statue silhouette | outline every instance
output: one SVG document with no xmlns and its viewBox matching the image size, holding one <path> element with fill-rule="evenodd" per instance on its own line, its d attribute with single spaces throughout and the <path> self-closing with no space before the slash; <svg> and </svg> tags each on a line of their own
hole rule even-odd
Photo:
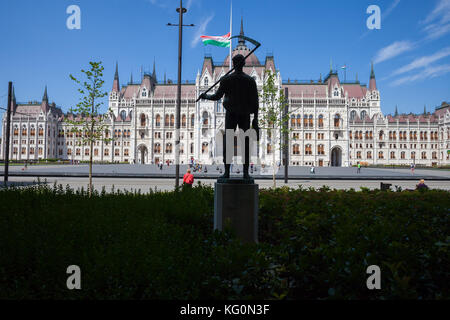
<svg viewBox="0 0 450 320">
<path fill-rule="evenodd" d="M 226 133 L 227 129 L 231 129 L 235 130 L 237 126 L 245 132 L 250 128 L 250 115 L 254 113 L 254 118 L 252 124 L 253 129 L 259 132 L 258 123 L 258 118 L 259 102 L 256 81 L 251 77 L 243 72 L 243 68 L 245 65 L 245 59 L 243 55 L 239 54 L 232 58 L 233 64 L 235 71 L 229 75 L 225 76 L 220 80 L 220 84 L 216 93 L 210 95 L 203 93 L 200 96 L 201 99 L 213 100 L 215 101 L 219 100 L 225 95 L 223 105 L 226 110 L 225 123 L 225 133 L 223 137 L 223 159 L 225 166 L 225 173 L 220 178 L 229 178 L 230 174 L 230 164 L 226 162 Z M 243 175 L 244 179 L 249 179 L 249 141 L 247 136 L 245 142 L 245 157 Z"/>
</svg>

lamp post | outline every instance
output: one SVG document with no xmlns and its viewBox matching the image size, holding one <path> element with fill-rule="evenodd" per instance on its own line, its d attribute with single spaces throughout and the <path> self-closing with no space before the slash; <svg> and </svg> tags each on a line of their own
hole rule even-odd
<svg viewBox="0 0 450 320">
<path fill-rule="evenodd" d="M 179 186 L 179 159 L 180 137 L 180 127 L 181 105 L 181 85 L 182 51 L 182 34 L 183 26 L 189 26 L 193 28 L 194 24 L 187 25 L 183 25 L 183 14 L 187 12 L 187 9 L 182 7 L 182 0 L 180 0 L 180 6 L 176 10 L 179 14 L 179 24 L 174 24 L 168 23 L 167 26 L 178 26 L 179 31 L 178 48 L 178 73 L 177 94 L 176 117 L 175 147 L 175 159 L 176 167 L 175 188 L 177 189 Z"/>
</svg>

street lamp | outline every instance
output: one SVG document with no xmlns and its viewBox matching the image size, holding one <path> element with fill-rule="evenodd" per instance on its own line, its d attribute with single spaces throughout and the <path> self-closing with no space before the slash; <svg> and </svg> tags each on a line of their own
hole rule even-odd
<svg viewBox="0 0 450 320">
<path fill-rule="evenodd" d="M 182 0 L 180 0 L 180 6 L 176 10 L 179 14 L 179 23 L 177 24 L 168 23 L 167 26 L 179 26 L 178 61 L 178 75 L 177 94 L 176 117 L 175 147 L 176 178 L 175 185 L 176 190 L 179 186 L 179 157 L 180 135 L 180 127 L 181 105 L 181 83 L 182 49 L 182 34 L 183 26 L 193 27 L 195 24 L 183 25 L 183 16 L 188 10 L 182 6 Z"/>
</svg>

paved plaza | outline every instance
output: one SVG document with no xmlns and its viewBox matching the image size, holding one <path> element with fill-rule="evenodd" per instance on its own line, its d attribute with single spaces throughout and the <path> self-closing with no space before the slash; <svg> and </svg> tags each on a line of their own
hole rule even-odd
<svg viewBox="0 0 450 320">
<path fill-rule="evenodd" d="M 450 170 L 424 169 L 416 169 L 413 175 L 410 169 L 388 168 L 361 168 L 361 172 L 357 174 L 357 168 L 337 167 L 319 167 L 315 168 L 315 173 L 311 175 L 309 167 L 296 167 L 289 167 L 289 179 L 302 180 L 409 180 L 415 181 L 422 178 L 428 180 L 448 180 L 450 184 Z M 162 170 L 155 165 L 106 164 L 104 165 L 93 165 L 93 177 L 124 178 L 173 178 L 175 175 L 175 165 L 163 166 Z M 49 177 L 88 177 L 89 167 L 87 164 L 74 165 L 54 165 L 30 165 L 25 169 L 23 165 L 15 165 L 9 167 L 9 171 L 12 176 Z M 201 172 L 192 172 L 196 178 L 212 179 L 217 178 L 220 174 L 220 168 L 223 172 L 223 165 L 206 165 Z M 272 167 L 262 168 L 258 166 L 255 171 L 251 175 L 257 180 L 272 179 Z M 242 165 L 235 165 L 232 169 L 232 176 L 239 176 L 238 171 L 242 174 Z M 279 180 L 284 178 L 284 167 L 280 167 L 276 172 L 276 176 Z M 188 165 L 180 165 L 180 174 L 182 175 L 187 171 Z M 0 165 L 0 174 L 3 174 L 4 167 Z"/>
<path fill-rule="evenodd" d="M 409 169 L 392 169 L 362 168 L 358 175 L 356 168 L 336 168 L 324 167 L 316 168 L 316 173 L 311 175 L 309 167 L 289 167 L 289 181 L 287 186 L 294 188 L 300 186 L 307 188 L 319 188 L 325 185 L 333 189 L 353 189 L 358 190 L 362 187 L 373 189 L 380 188 L 380 182 L 392 184 L 392 191 L 397 185 L 403 189 L 414 189 L 419 180 L 423 178 L 431 189 L 439 189 L 450 190 L 450 170 L 416 169 L 413 175 Z M 173 190 L 174 186 L 175 166 L 164 166 L 162 170 L 152 165 L 93 165 L 94 177 L 93 181 L 95 189 L 100 190 L 104 186 L 109 193 L 114 186 L 115 190 L 140 190 L 147 193 L 150 189 L 166 191 Z M 52 185 L 56 182 L 64 186 L 69 185 L 75 189 L 83 187 L 86 189 L 88 182 L 88 165 L 38 165 L 30 166 L 26 169 L 22 166 L 10 166 L 10 184 L 19 185 L 31 185 L 37 183 L 38 179 Z M 222 164 L 217 171 L 217 166 L 209 165 L 206 172 L 194 172 L 195 183 L 200 182 L 207 185 L 214 185 L 216 177 L 220 175 L 220 169 L 224 170 Z M 270 168 L 262 169 L 258 167 L 252 176 L 262 189 L 272 187 L 272 172 Z M 284 179 L 284 168 L 281 167 L 276 176 L 278 187 L 285 186 Z M 238 177 L 237 168 L 242 174 L 242 166 L 234 166 L 232 175 Z M 186 172 L 187 166 L 181 165 L 180 170 L 181 176 Z M 0 171 L 3 175 L 3 167 L 0 167 Z"/>
</svg>

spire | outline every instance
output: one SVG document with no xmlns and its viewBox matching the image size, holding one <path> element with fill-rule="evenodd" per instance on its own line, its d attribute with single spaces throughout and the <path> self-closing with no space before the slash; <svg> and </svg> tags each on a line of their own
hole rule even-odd
<svg viewBox="0 0 450 320">
<path fill-rule="evenodd" d="M 116 62 L 116 66 L 114 80 L 118 80 L 119 79 L 118 70 L 118 62 Z"/>
<path fill-rule="evenodd" d="M 370 91 L 374 91 L 377 90 L 376 80 L 375 77 L 373 61 L 371 63 L 371 72 L 369 85 L 369 89 Z"/>
<path fill-rule="evenodd" d="M 330 58 L 330 72 L 331 74 L 333 70 L 332 69 L 332 58 Z"/>
<path fill-rule="evenodd" d="M 395 108 L 395 112 L 394 116 L 397 117 L 398 115 L 398 107 L 397 104 Z"/>
<path fill-rule="evenodd" d="M 155 58 L 154 59 L 153 66 L 152 77 L 155 83 L 157 82 L 156 73 Z"/>
<path fill-rule="evenodd" d="M 424 105 L 424 113 L 422 114 L 426 115 L 427 113 L 426 109 L 426 105 Z"/>
<path fill-rule="evenodd" d="M 356 71 L 356 83 L 358 83 L 359 82 L 358 77 L 358 73 Z"/>
<path fill-rule="evenodd" d="M 322 73 L 320 73 L 319 83 L 320 82 L 321 84 L 322 80 Z"/>
<path fill-rule="evenodd" d="M 45 86 L 45 88 L 44 95 L 42 100 L 43 102 L 47 102 L 48 103 L 47 87 L 48 86 Z"/>
<path fill-rule="evenodd" d="M 120 90 L 119 79 L 118 66 L 118 62 L 116 62 L 115 76 L 114 77 L 113 86 L 112 91 L 119 92 Z"/>
<path fill-rule="evenodd" d="M 166 84 L 166 72 L 164 72 L 164 84 Z"/>
<path fill-rule="evenodd" d="M 13 95 L 12 100 L 14 106 L 16 103 L 16 99 L 14 85 L 12 88 L 12 97 Z"/>
<path fill-rule="evenodd" d="M 371 65 L 371 73 L 370 77 L 371 79 L 375 79 L 374 67 L 373 62 L 372 60 Z"/>
<path fill-rule="evenodd" d="M 42 99 L 41 108 L 44 113 L 47 113 L 49 109 L 48 97 L 47 92 L 47 86 L 45 86 L 45 88 L 44 95 Z"/>
<path fill-rule="evenodd" d="M 238 47 L 243 46 L 243 47 L 247 46 L 245 44 L 245 40 L 243 38 L 239 38 L 238 45 Z M 240 32 L 240 36 L 244 36 L 243 21 L 243 17 L 241 17 L 241 23 Z"/>
<path fill-rule="evenodd" d="M 133 75 L 131 71 L 130 82 L 130 84 L 133 84 Z"/>
</svg>

